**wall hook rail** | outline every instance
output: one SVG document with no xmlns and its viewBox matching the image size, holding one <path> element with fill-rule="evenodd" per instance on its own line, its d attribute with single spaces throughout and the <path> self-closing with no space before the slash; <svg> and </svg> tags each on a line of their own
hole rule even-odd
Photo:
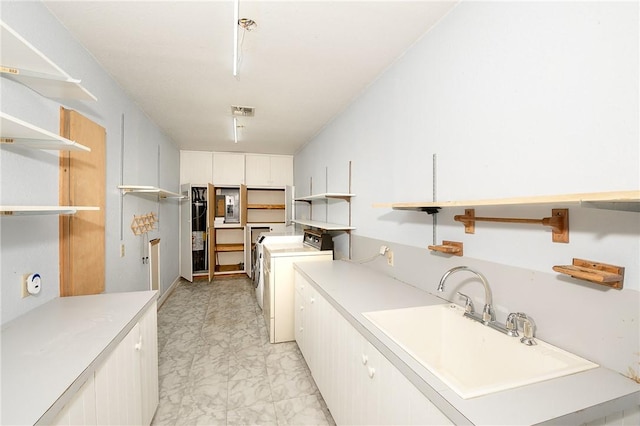
<svg viewBox="0 0 640 426">
<path fill-rule="evenodd" d="M 453 220 L 463 223 L 465 227 L 465 233 L 475 233 L 475 222 L 481 221 L 486 222 L 514 223 L 535 224 L 539 224 L 552 228 L 552 241 L 560 243 L 569 243 L 569 218 L 568 209 L 552 209 L 552 216 L 540 219 L 514 218 L 475 217 L 475 209 L 465 209 L 465 215 L 455 215 Z"/>
</svg>

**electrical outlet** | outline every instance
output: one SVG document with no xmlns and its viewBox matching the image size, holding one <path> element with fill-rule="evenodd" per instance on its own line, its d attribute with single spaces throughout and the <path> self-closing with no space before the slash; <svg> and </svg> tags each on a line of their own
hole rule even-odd
<svg viewBox="0 0 640 426">
<path fill-rule="evenodd" d="M 125 246 L 126 245 L 122 244 L 120 246 L 120 257 L 124 257 L 125 255 Z"/>
<path fill-rule="evenodd" d="M 24 274 L 23 276 L 22 274 L 21 285 L 21 297 L 24 298 L 30 296 L 30 294 L 28 291 L 27 284 L 27 280 L 30 275 L 31 274 Z"/>
<path fill-rule="evenodd" d="M 389 266 L 394 266 L 394 258 L 393 251 L 390 249 L 388 249 L 386 253 L 387 261 L 387 262 Z"/>
</svg>

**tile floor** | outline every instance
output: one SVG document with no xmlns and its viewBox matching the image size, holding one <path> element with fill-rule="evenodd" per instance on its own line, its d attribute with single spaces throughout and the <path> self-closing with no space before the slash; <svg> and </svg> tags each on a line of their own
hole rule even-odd
<svg viewBox="0 0 640 426">
<path fill-rule="evenodd" d="M 158 332 L 160 403 L 153 420 L 152 425 L 335 425 L 295 342 L 270 344 L 261 311 L 256 301 L 254 287 L 248 278 L 223 278 L 210 283 L 205 281 L 181 282 L 158 311 Z"/>
</svg>

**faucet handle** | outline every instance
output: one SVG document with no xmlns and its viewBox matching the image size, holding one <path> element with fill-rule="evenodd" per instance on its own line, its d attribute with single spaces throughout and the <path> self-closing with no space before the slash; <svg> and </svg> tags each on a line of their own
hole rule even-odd
<svg viewBox="0 0 640 426">
<path fill-rule="evenodd" d="M 467 295 L 457 291 L 457 295 L 465 300 L 465 312 L 471 314 L 475 312 L 473 303 L 470 297 Z"/>
<path fill-rule="evenodd" d="M 525 313 L 519 313 L 515 314 L 517 319 L 517 324 L 522 324 L 523 336 L 520 340 L 522 343 L 528 346 L 532 346 L 537 344 L 534 338 L 536 326 L 532 318 L 528 317 Z"/>
</svg>

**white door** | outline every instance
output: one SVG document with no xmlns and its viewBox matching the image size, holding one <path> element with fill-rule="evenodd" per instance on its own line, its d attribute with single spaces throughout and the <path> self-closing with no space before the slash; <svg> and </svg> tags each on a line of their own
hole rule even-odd
<svg viewBox="0 0 640 426">
<path fill-rule="evenodd" d="M 180 200 L 180 275 L 184 278 L 191 282 L 193 281 L 192 241 L 191 204 L 191 184 L 183 184 L 181 187 L 181 192 L 185 197 Z"/>
<path fill-rule="evenodd" d="M 288 226 L 292 225 L 292 221 L 295 217 L 295 210 L 294 208 L 295 204 L 294 200 L 295 194 L 295 187 L 288 185 L 285 188 L 285 225 Z"/>
</svg>

